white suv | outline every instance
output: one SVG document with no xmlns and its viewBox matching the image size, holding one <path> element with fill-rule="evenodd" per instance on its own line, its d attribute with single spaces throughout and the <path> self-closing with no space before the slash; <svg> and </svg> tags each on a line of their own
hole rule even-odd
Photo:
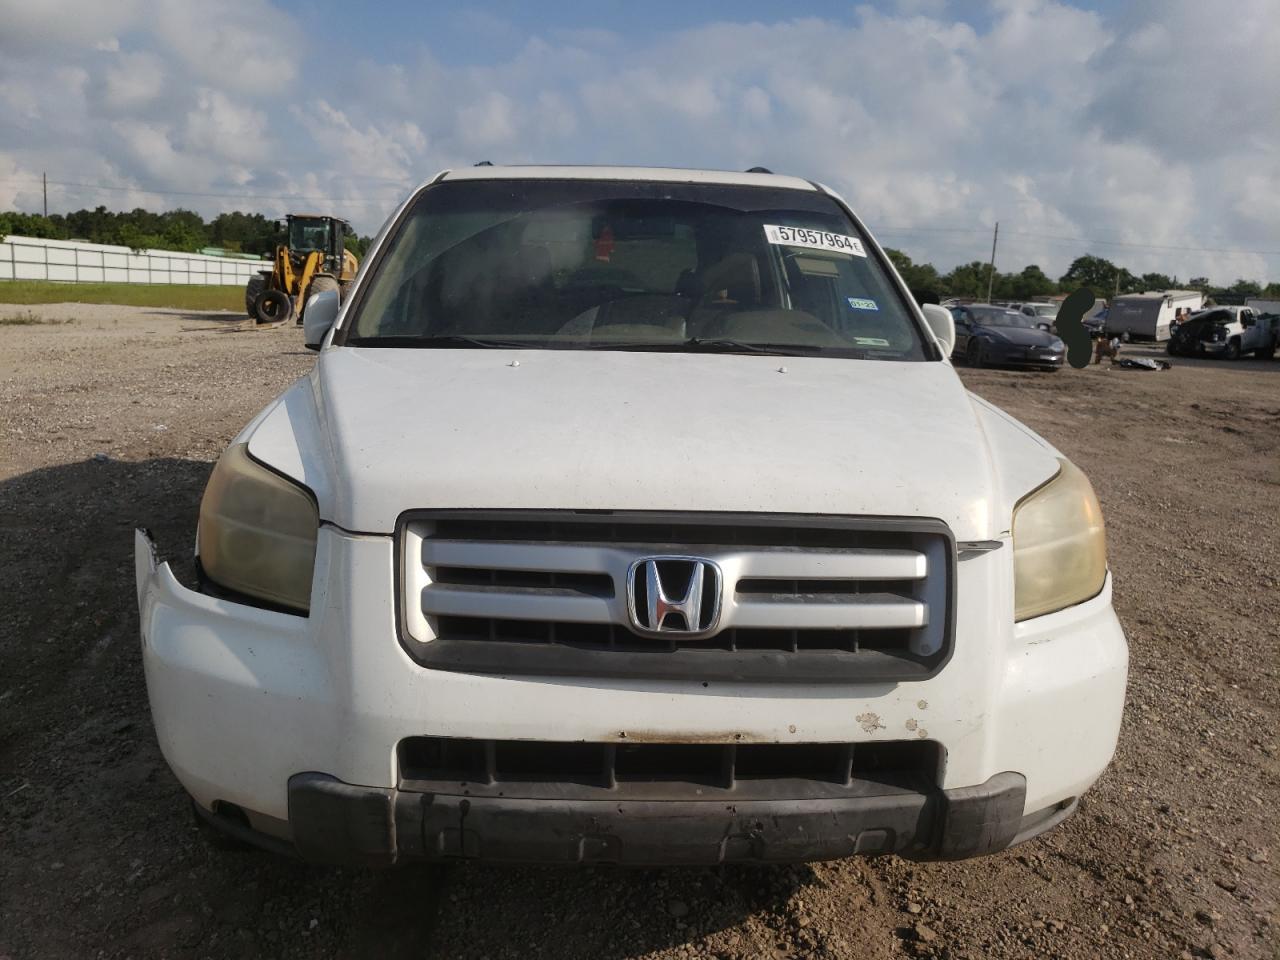
<svg viewBox="0 0 1280 960">
<path fill-rule="evenodd" d="M 443 173 L 411 194 L 380 233 L 349 299 L 320 293 L 307 304 L 305 336 L 317 363 L 237 436 L 214 469 L 199 512 L 197 585 L 182 585 L 141 530 L 135 556 L 144 660 L 154 722 L 164 755 L 203 817 L 237 836 L 322 861 L 382 865 L 421 857 L 656 864 L 804 860 L 889 851 L 915 858 L 959 858 L 995 852 L 1063 821 L 1112 758 L 1126 684 L 1127 645 L 1112 608 L 1099 503 L 1083 474 L 1042 438 L 965 390 L 947 360 L 955 334 L 946 310 L 916 307 L 880 248 L 838 196 L 806 180 L 757 172 L 486 166 Z"/>
</svg>

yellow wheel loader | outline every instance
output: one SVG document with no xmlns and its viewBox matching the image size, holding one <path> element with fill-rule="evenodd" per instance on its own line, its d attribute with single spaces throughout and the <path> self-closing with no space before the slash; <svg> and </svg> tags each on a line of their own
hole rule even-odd
<svg viewBox="0 0 1280 960">
<path fill-rule="evenodd" d="M 293 316 L 300 325 L 308 296 L 326 290 L 337 290 L 343 298 L 358 269 L 358 260 L 344 246 L 345 236 L 355 234 L 348 222 L 333 217 L 313 214 L 290 214 L 285 218 L 286 240 L 277 246 L 272 269 L 261 271 L 249 279 L 244 293 L 247 314 L 259 323 L 283 322 Z"/>
</svg>

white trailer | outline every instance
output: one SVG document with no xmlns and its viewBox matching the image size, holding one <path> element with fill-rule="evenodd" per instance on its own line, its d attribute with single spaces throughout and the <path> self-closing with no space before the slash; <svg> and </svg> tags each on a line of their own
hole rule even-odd
<svg viewBox="0 0 1280 960">
<path fill-rule="evenodd" d="M 1109 335 L 1160 341 L 1169 340 L 1171 327 L 1180 309 L 1187 313 L 1202 309 L 1205 295 L 1196 291 L 1162 291 L 1117 296 L 1112 301 L 1106 321 L 1106 329 Z"/>
</svg>

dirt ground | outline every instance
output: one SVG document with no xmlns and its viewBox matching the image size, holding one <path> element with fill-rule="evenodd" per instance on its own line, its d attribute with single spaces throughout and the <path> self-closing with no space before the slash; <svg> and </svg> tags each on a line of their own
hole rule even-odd
<svg viewBox="0 0 1280 960">
<path fill-rule="evenodd" d="M 975 862 L 920 865 L 889 857 L 795 867 L 655 871 L 575 870 L 452 865 L 373 873 L 314 868 L 265 854 L 221 851 L 206 845 L 154 740 L 140 663 L 132 563 L 132 529 L 145 523 L 170 555 L 189 552 L 199 497 L 213 459 L 250 416 L 313 362 L 296 329 L 230 333 L 231 315 L 101 306 L 0 307 L 0 318 L 29 311 L 63 323 L 0 325 L 0 957 L 583 957 L 889 957 L 1277 957 L 1280 656 L 1280 362 L 1177 360 L 1171 372 L 1145 373 L 1098 367 L 1052 374 L 960 369 L 966 383 L 1049 438 L 1089 473 L 1106 512 L 1117 608 L 1132 647 L 1129 699 L 1119 749 L 1111 768 L 1064 827 L 1013 851 Z"/>
</svg>

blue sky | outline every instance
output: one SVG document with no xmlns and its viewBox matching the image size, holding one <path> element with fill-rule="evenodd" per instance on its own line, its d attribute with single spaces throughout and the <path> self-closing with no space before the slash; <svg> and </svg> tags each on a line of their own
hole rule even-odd
<svg viewBox="0 0 1280 960">
<path fill-rule="evenodd" d="M 379 4 L 379 16 L 357 17 L 342 32 L 341 45 L 363 50 L 381 50 L 389 60 L 409 60 L 423 47 L 429 49 L 443 62 L 458 65 L 482 64 L 516 55 L 531 34 L 556 37 L 584 30 L 606 31 L 624 36 L 631 42 L 647 43 L 666 34 L 715 22 L 738 23 L 751 22 L 776 23 L 799 17 L 814 17 L 845 24 L 854 22 L 859 4 L 834 0 L 793 4 L 747 0 L 693 3 L 688 0 L 647 0 L 643 3 L 621 0 L 570 0 L 566 2 L 538 3 L 501 0 L 486 3 L 446 4 L 397 0 Z M 968 0 L 944 5 L 949 16 L 978 26 L 990 21 L 990 6 Z M 311 6 L 321 18 L 334 22 L 346 17 L 351 5 L 333 0 L 324 0 Z M 890 11 L 900 8 L 900 4 L 881 2 L 866 5 Z M 921 3 L 919 9 L 942 9 L 942 4 Z"/>
<path fill-rule="evenodd" d="M 0 0 L 0 208 L 40 209 L 39 175 L 48 172 L 52 211 L 88 206 L 259 210 L 272 216 L 297 207 L 333 209 L 370 234 L 409 187 L 444 167 L 476 162 L 604 162 L 742 168 L 757 164 L 827 182 L 847 196 L 883 241 L 942 268 L 988 256 L 991 224 L 1001 221 L 1001 269 L 1037 263 L 1056 276 L 1082 252 L 1101 254 L 1136 271 L 1280 280 L 1280 57 L 1280 20 L 1274 0 L 1231 0 L 1227 31 L 1220 6 L 1197 0 L 1142 0 L 1113 4 L 1036 0 L 880 0 L 874 3 L 650 2 L 442 3 L 275 3 L 270 0 Z"/>
</svg>

